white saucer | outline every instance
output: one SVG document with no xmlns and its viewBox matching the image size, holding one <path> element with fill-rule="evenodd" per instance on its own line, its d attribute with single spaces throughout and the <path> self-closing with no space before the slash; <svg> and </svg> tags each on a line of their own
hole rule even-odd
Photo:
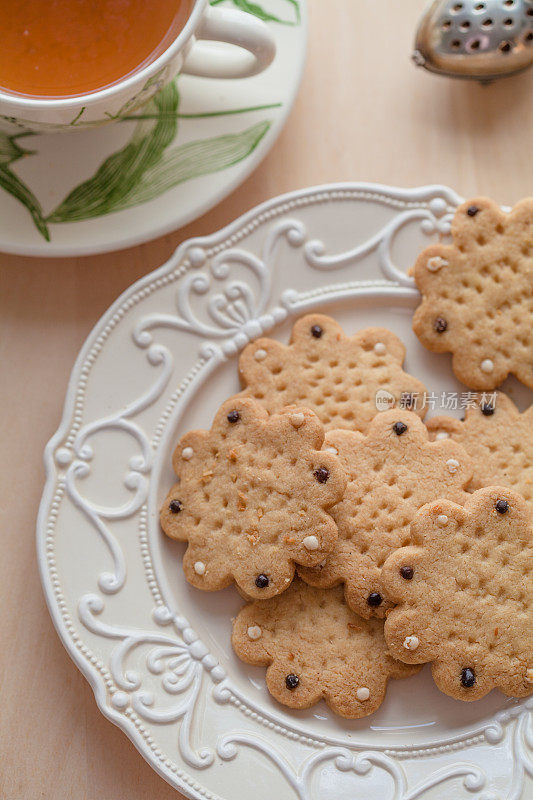
<svg viewBox="0 0 533 800">
<path fill-rule="evenodd" d="M 176 82 L 179 98 L 168 97 L 166 110 L 151 104 L 135 113 L 135 117 L 165 115 L 170 131 L 177 120 L 177 130 L 158 163 L 147 167 L 131 185 L 125 171 L 126 156 L 115 156 L 113 167 L 122 162 L 113 201 L 105 200 L 111 186 L 108 174 L 73 198 L 71 192 L 94 176 L 105 160 L 122 150 L 135 135 L 153 137 L 146 150 L 154 154 L 153 132 L 158 119 L 128 119 L 96 129 L 81 129 L 59 134 L 22 134 L 13 127 L 14 139 L 0 132 L 0 250 L 9 253 L 38 256 L 79 256 L 124 248 L 155 238 L 184 225 L 209 210 L 242 183 L 267 154 L 279 134 L 295 99 L 303 71 L 307 37 L 307 0 L 262 0 L 255 4 L 224 0 L 241 8 L 245 5 L 292 24 L 268 21 L 277 43 L 276 61 L 262 74 L 244 80 L 220 80 L 181 76 Z M 127 186 L 133 186 L 129 201 L 124 197 Z M 115 201 L 128 207 L 111 211 Z"/>
<path fill-rule="evenodd" d="M 392 682 L 380 710 L 368 718 L 350 721 L 336 717 L 323 702 L 303 712 L 277 705 L 265 688 L 265 668 L 246 666 L 233 655 L 230 643 L 231 620 L 243 601 L 233 588 L 209 594 L 188 586 L 181 567 L 183 544 L 171 541 L 160 531 L 158 510 L 173 479 L 171 453 L 179 436 L 189 429 L 209 427 L 218 404 L 238 390 L 237 356 L 248 341 L 265 332 L 286 341 L 296 317 L 314 309 L 334 315 L 349 334 L 373 324 L 393 330 L 407 345 L 406 371 L 420 378 L 435 396 L 464 390 L 452 374 L 450 355 L 427 352 L 412 333 L 411 318 L 420 297 L 407 271 L 423 246 L 448 234 L 451 217 L 460 199 L 452 190 L 437 186 L 405 190 L 361 184 L 340 184 L 296 192 L 268 202 L 213 235 L 185 242 L 164 266 L 129 288 L 98 322 L 81 351 L 70 379 L 62 424 L 46 449 L 47 481 L 38 521 L 38 559 L 48 606 L 66 649 L 93 687 L 100 710 L 129 736 L 144 757 L 170 783 L 194 800 L 356 800 L 527 800 L 533 789 L 533 697 L 518 703 L 495 690 L 478 702 L 461 703 L 437 691 L 428 668 L 406 680 Z"/>
</svg>

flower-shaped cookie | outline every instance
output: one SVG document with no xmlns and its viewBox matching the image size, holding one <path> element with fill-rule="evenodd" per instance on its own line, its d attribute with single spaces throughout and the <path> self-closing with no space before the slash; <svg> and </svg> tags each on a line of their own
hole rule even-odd
<svg viewBox="0 0 533 800">
<path fill-rule="evenodd" d="M 533 531 L 528 507 L 520 495 L 505 487 L 491 487 L 475 491 L 463 508 L 449 501 L 437 501 L 422 508 L 412 524 L 413 546 L 403 548 L 389 557 L 383 568 L 383 581 L 389 595 L 399 605 L 389 613 L 385 625 L 385 636 L 393 656 L 410 663 L 432 662 L 433 679 L 442 691 L 458 699 L 471 700 L 482 697 L 495 687 L 514 697 L 522 697 L 533 693 Z"/>
<path fill-rule="evenodd" d="M 467 409 L 464 422 L 448 417 L 435 417 L 428 422 L 428 429 L 432 439 L 450 437 L 464 446 L 473 461 L 474 476 L 470 486 L 475 489 L 492 485 L 504 485 L 520 493 L 525 498 L 533 513 L 533 404 L 521 414 L 512 401 L 504 393 L 498 392 L 493 395 L 481 396 L 476 405 Z"/>
<path fill-rule="evenodd" d="M 184 569 L 187 580 L 196 587 L 210 591 L 220 589 L 235 581 L 247 596 L 262 599 L 282 592 L 289 586 L 294 574 L 294 564 L 316 565 L 333 549 L 337 536 L 337 526 L 326 511 L 342 497 L 346 482 L 344 472 L 338 459 L 330 453 L 319 451 L 324 439 L 323 426 L 311 411 L 294 407 L 272 417 L 252 398 L 235 397 L 223 404 L 216 416 L 211 431 L 193 431 L 183 436 L 174 453 L 173 467 L 180 480 L 171 490 L 161 510 L 161 524 L 166 534 L 172 538 L 190 542 L 184 557 Z"/>
<path fill-rule="evenodd" d="M 453 353 L 453 371 L 467 386 L 479 390 L 493 390 L 511 373 L 528 386 L 533 388 L 533 198 L 523 200 L 509 213 L 504 213 L 490 200 L 482 198 L 465 203 L 458 208 L 452 224 L 453 245 L 436 244 L 425 249 L 418 258 L 414 270 L 414 277 L 423 299 L 414 316 L 413 328 L 422 343 L 432 351 Z"/>
<path fill-rule="evenodd" d="M 346 599 L 350 607 L 362 616 L 384 616 L 391 605 L 381 583 L 381 567 L 391 552 L 410 543 L 410 524 L 418 509 L 430 501 L 444 496 L 462 504 L 468 497 L 464 489 L 472 476 L 471 462 L 462 446 L 452 441 L 429 442 L 426 426 L 414 413 L 398 410 L 380 413 L 371 423 L 366 437 L 357 432 L 335 431 L 327 433 L 325 448 L 338 455 L 348 477 L 348 483 L 343 500 L 330 511 L 338 525 L 339 537 L 335 549 L 324 564 L 316 568 L 300 568 L 299 573 L 310 585 L 325 587 L 344 582 Z"/>
<path fill-rule="evenodd" d="M 404 665 L 390 657 L 383 635 L 383 622 L 379 620 L 363 620 L 347 607 L 340 587 L 330 590 L 313 588 L 296 579 L 285 593 L 266 602 L 253 602 L 243 608 L 234 622 L 232 640 L 234 649 L 239 658 L 249 664 L 268 666 L 266 680 L 269 691 L 278 701 L 293 708 L 308 708 L 324 698 L 333 711 L 344 717 L 355 718 L 366 716 L 376 710 L 383 700 L 388 679 L 407 677 L 417 671 L 416 667 Z"/>
<path fill-rule="evenodd" d="M 298 320 L 293 328 L 290 345 L 286 346 L 275 340 L 264 338 L 254 341 L 245 348 L 240 357 L 239 367 L 245 395 L 254 397 L 270 412 L 278 411 L 285 406 L 296 403 L 310 408 L 317 414 L 327 430 L 344 429 L 365 431 L 377 412 L 396 405 L 412 409 L 423 417 L 425 413 L 425 388 L 423 384 L 403 371 L 402 366 L 405 356 L 405 347 L 393 333 L 381 328 L 371 328 L 361 331 L 350 337 L 346 336 L 336 321 L 322 314 L 310 314 Z"/>
</svg>

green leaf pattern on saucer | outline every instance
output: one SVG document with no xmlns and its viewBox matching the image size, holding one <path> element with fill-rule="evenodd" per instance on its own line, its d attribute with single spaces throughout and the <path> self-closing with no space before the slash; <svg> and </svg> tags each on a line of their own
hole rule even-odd
<svg viewBox="0 0 533 800">
<path fill-rule="evenodd" d="M 18 144 L 18 139 L 29 134 L 21 134 L 10 136 L 0 132 L 0 187 L 9 193 L 25 206 L 30 214 L 37 229 L 48 242 L 50 238 L 49 232 L 40 203 L 28 186 L 22 181 L 17 176 L 10 168 L 11 164 L 24 156 L 31 155 L 32 151 L 24 149 Z"/>
<path fill-rule="evenodd" d="M 38 198 L 10 167 L 14 162 L 35 152 L 24 148 L 18 141 L 33 135 L 29 130 L 10 135 L 0 132 L 0 186 L 26 207 L 37 229 L 46 240 L 50 241 L 50 224 L 77 222 L 122 210 L 151 200 L 177 185 L 195 178 L 223 170 L 247 158 L 255 149 L 270 127 L 272 120 L 266 119 L 235 133 L 179 144 L 179 118 L 212 117 L 240 114 L 279 107 L 279 104 L 232 109 L 191 115 L 179 113 L 180 98 L 176 81 L 165 87 L 141 109 L 131 113 L 125 107 L 117 123 L 135 121 L 136 125 L 126 145 L 105 159 L 92 176 L 77 186 L 45 217 Z M 297 26 L 301 20 L 298 0 L 285 0 L 292 11 L 292 18 L 282 18 L 269 12 L 265 6 L 245 0 L 228 0 L 235 6 L 268 22 Z M 211 0 L 213 6 L 226 0 Z"/>
</svg>

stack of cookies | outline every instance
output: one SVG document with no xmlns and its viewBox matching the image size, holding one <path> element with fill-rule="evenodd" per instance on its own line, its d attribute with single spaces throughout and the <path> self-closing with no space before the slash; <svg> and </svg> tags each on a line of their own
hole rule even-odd
<svg viewBox="0 0 533 800">
<path fill-rule="evenodd" d="M 186 579 L 199 589 L 214 591 L 235 583 L 247 602 L 233 623 L 233 649 L 244 662 L 266 666 L 267 689 L 281 704 L 305 709 L 323 698 L 336 713 L 348 718 L 363 717 L 380 707 L 389 679 L 409 676 L 430 661 L 436 686 L 455 699 L 479 699 L 495 687 L 516 698 L 533 694 L 533 405 L 522 414 L 501 391 L 471 403 L 464 421 L 438 416 L 425 423 L 425 385 L 402 370 L 406 350 L 395 334 L 372 327 L 347 337 L 333 318 L 313 313 L 296 321 L 289 346 L 267 338 L 252 341 L 243 351 L 238 364 L 244 391 L 222 404 L 209 431 L 194 431 L 181 438 L 172 461 L 178 479 L 161 508 L 161 525 L 168 536 L 188 543 L 183 565 Z M 414 316 L 414 331 L 430 350 L 452 352 L 455 374 L 470 388 L 488 393 L 511 373 L 533 390 L 533 200 L 522 201 L 507 215 L 487 199 L 476 199 L 458 208 L 452 227 L 453 244 L 432 246 L 420 254 L 413 273 L 423 299 Z"/>
</svg>

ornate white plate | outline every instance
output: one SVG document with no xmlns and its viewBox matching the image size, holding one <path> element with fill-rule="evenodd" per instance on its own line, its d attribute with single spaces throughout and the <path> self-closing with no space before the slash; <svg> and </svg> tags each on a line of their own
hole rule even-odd
<svg viewBox="0 0 533 800">
<path fill-rule="evenodd" d="M 386 325 L 400 335 L 408 347 L 407 369 L 422 378 L 434 394 L 462 392 L 451 373 L 449 356 L 428 354 L 411 334 L 410 317 L 418 295 L 406 271 L 421 246 L 449 232 L 449 220 L 460 198 L 444 186 L 405 190 L 368 185 L 344 184 L 300 191 L 267 203 L 213 236 L 184 243 L 168 263 L 127 290 L 96 325 L 73 368 L 61 427 L 46 449 L 47 480 L 38 522 L 39 563 L 50 612 L 67 650 L 90 682 L 102 712 L 129 736 L 142 754 L 164 778 L 191 798 L 335 800 L 433 800 L 437 798 L 507 800 L 531 797 L 533 770 L 532 701 L 515 702 L 495 691 L 482 701 L 464 705 L 437 692 L 428 672 L 391 684 L 385 703 L 373 717 L 351 722 L 335 717 L 323 703 L 306 712 L 292 712 L 274 703 L 264 687 L 264 669 L 245 666 L 231 654 L 230 620 L 242 602 L 233 588 L 212 595 L 194 590 L 184 581 L 180 562 L 183 546 L 164 538 L 158 526 L 158 508 L 173 478 L 169 459 L 177 436 L 191 427 L 208 426 L 219 402 L 238 389 L 236 362 L 240 349 L 252 338 L 265 332 L 285 339 L 296 316 L 314 308 L 334 314 L 349 332 L 370 324 Z"/>
<path fill-rule="evenodd" d="M 303 71 L 307 37 L 307 0 L 210 0 L 213 5 L 223 2 L 254 14 L 265 20 L 276 39 L 277 54 L 273 64 L 262 74 L 242 80 L 207 79 L 184 75 L 138 112 L 122 116 L 112 124 L 97 128 L 84 129 L 83 116 L 72 120 L 72 133 L 29 133 L 5 119 L 0 119 L 0 251 L 33 256 L 72 256 L 92 254 L 132 246 L 177 229 L 209 210 L 243 182 L 262 160 L 279 135 L 295 99 Z"/>
</svg>

